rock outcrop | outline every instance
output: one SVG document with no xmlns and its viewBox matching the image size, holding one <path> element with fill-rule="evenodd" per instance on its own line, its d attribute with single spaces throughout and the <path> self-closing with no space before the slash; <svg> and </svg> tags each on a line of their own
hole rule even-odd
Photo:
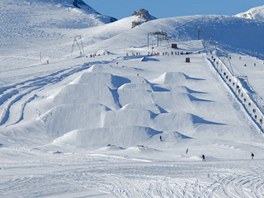
<svg viewBox="0 0 264 198">
<path fill-rule="evenodd" d="M 137 27 L 135 26 L 141 25 L 141 24 L 151 20 L 153 20 L 157 18 L 151 15 L 150 14 L 147 10 L 143 9 L 140 9 L 137 13 L 136 10 L 133 14 L 133 16 L 134 16 L 138 17 L 132 22 L 132 28 Z"/>
</svg>

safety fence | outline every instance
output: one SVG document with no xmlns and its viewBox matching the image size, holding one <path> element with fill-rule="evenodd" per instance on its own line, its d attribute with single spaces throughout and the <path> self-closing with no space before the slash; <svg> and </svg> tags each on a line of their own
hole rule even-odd
<svg viewBox="0 0 264 198">
<path fill-rule="evenodd" d="M 217 72 L 236 97 L 243 106 L 248 114 L 256 125 L 260 128 L 260 129 L 264 134 L 264 117 L 262 112 L 259 108 L 257 104 L 251 99 L 250 94 L 243 86 L 241 82 L 237 76 L 233 75 L 231 71 L 229 69 L 219 57 L 214 53 L 210 52 L 207 56 L 209 61 L 210 61 Z"/>
</svg>

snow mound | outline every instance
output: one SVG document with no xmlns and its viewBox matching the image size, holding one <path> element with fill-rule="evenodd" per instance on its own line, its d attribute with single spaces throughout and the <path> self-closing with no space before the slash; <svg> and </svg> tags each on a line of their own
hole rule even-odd
<svg viewBox="0 0 264 198">
<path fill-rule="evenodd" d="M 192 80 L 194 81 L 199 80 L 203 80 L 203 79 L 191 77 L 185 74 L 186 73 L 178 72 L 165 72 L 165 73 L 158 77 L 158 78 L 151 80 L 152 83 L 163 84 L 168 84 L 183 83 L 185 81 Z"/>
<path fill-rule="evenodd" d="M 139 76 L 136 76 L 138 72 L 139 69 L 135 68 L 127 67 L 124 66 L 120 67 L 113 64 L 94 64 L 96 65 L 92 65 L 88 70 L 88 72 L 99 73 L 110 73 L 113 75 L 122 76 L 126 76 L 130 78 L 128 79 L 132 78 L 134 83 L 137 82 L 141 82 L 145 81 L 145 79 Z"/>
<path fill-rule="evenodd" d="M 126 149 L 127 152 L 140 153 L 146 153 L 148 154 L 153 153 L 160 152 L 160 150 L 146 146 L 142 145 L 138 145 L 135 147 L 130 147 Z"/>
<path fill-rule="evenodd" d="M 99 103 L 104 105 L 110 108 L 115 108 L 119 106 L 118 104 L 117 97 L 115 94 L 115 91 L 110 89 L 110 88 L 105 85 L 101 86 L 101 84 L 72 84 L 74 85 L 69 85 L 65 87 L 55 96 L 54 101 L 55 104 L 73 104 L 84 103 L 88 104 Z"/>
<path fill-rule="evenodd" d="M 124 106 L 124 105 L 132 103 L 137 104 L 147 105 L 152 103 L 152 90 L 150 86 L 146 84 L 130 84 L 122 86 L 120 89 L 118 89 L 119 100 L 121 105 Z"/>
<path fill-rule="evenodd" d="M 124 77 L 117 76 L 106 73 L 91 73 L 87 72 L 89 73 L 85 73 L 68 85 L 63 88 L 54 98 L 54 104 L 72 104 L 83 103 L 88 104 L 99 103 L 104 105 L 112 109 L 118 108 L 120 105 L 118 100 L 119 100 L 116 89 L 123 85 L 130 82 L 130 80 Z"/>
<path fill-rule="evenodd" d="M 160 114 L 156 117 L 154 121 L 154 125 L 158 130 L 161 129 L 164 131 L 173 131 L 177 128 L 177 131 L 187 132 L 188 134 L 187 133 L 188 137 L 190 135 L 191 136 L 196 133 L 197 130 L 201 130 L 201 129 L 205 132 L 210 132 L 212 136 L 217 134 L 217 130 L 215 134 L 210 128 L 212 126 L 216 128 L 219 126 L 223 126 L 226 124 L 211 121 L 204 119 L 200 116 L 189 113 L 177 112 L 179 113 L 168 113 Z M 178 135 L 180 134 L 176 134 L 176 136 Z"/>
<path fill-rule="evenodd" d="M 237 14 L 236 16 L 239 17 L 248 19 L 259 20 L 264 20 L 264 6 L 258 6 L 260 7 L 256 7 L 249 10 L 245 12 Z"/>
<path fill-rule="evenodd" d="M 151 127 L 151 125 L 153 118 L 157 115 L 152 112 L 148 110 L 132 109 L 125 109 L 127 110 L 122 109 L 121 110 L 108 112 L 106 115 L 105 120 L 105 127 L 118 126 L 131 126 L 135 125 L 142 126 L 147 126 Z"/>
<path fill-rule="evenodd" d="M 127 78 L 110 74 L 111 73 L 93 73 L 87 72 L 83 74 L 78 78 L 79 79 L 74 80 L 72 84 L 91 84 L 93 83 L 99 85 L 104 85 L 109 87 L 112 88 L 112 89 L 121 87 L 124 84 L 132 82 Z"/>
<path fill-rule="evenodd" d="M 70 131 L 81 128 L 95 128 L 102 127 L 104 123 L 104 119 L 106 112 L 110 109 L 100 104 L 93 104 L 82 103 L 76 104 L 58 105 L 39 117 L 38 119 L 42 124 L 47 134 L 52 137 L 58 137 Z"/>
<path fill-rule="evenodd" d="M 103 147 L 97 150 L 101 151 L 116 151 L 125 150 L 125 148 L 120 146 L 109 144 L 105 147 Z"/>
<path fill-rule="evenodd" d="M 164 113 L 164 110 L 160 107 L 157 105 L 153 103 L 143 104 L 133 103 L 129 103 L 125 105 L 120 109 L 123 110 L 139 110 L 152 112 L 151 114 L 153 115 L 161 113 Z"/>
<path fill-rule="evenodd" d="M 180 142 L 184 140 L 191 140 L 192 138 L 181 133 L 177 132 L 164 132 L 162 135 L 162 140 L 168 142 Z"/>
<path fill-rule="evenodd" d="M 108 145 L 119 145 L 122 147 L 128 147 L 133 146 L 144 143 L 150 140 L 154 136 L 159 134 L 162 132 L 145 127 L 127 126 L 129 127 L 113 127 L 109 128 L 87 129 L 77 130 L 70 132 L 59 138 L 53 141 L 52 145 L 73 145 L 77 147 L 84 148 L 97 148 L 104 147 Z"/>
</svg>

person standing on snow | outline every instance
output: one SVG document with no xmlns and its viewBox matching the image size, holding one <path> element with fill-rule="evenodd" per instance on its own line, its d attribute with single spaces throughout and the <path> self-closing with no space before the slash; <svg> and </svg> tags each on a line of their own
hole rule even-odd
<svg viewBox="0 0 264 198">
<path fill-rule="evenodd" d="M 251 155 L 252 161 L 254 158 L 254 154 L 252 152 Z"/>
<path fill-rule="evenodd" d="M 207 161 L 205 159 L 205 155 L 203 153 L 202 157 L 202 161 Z"/>
</svg>

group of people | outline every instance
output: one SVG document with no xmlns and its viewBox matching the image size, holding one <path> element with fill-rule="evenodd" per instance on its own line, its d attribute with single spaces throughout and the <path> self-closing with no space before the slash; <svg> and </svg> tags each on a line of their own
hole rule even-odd
<svg viewBox="0 0 264 198">
<path fill-rule="evenodd" d="M 202 159 L 202 161 L 206 161 L 205 155 L 203 153 L 201 157 Z M 251 159 L 253 160 L 255 155 L 253 154 L 255 153 L 251 153 Z M 187 150 L 186 151 L 189 149 L 187 147 Z M 186 153 L 186 154 L 187 154 L 188 153 Z"/>
<path fill-rule="evenodd" d="M 148 51 L 147 56 L 168 56 L 172 55 L 170 56 L 177 55 L 187 55 L 193 53 L 191 52 L 185 52 L 175 51 L 172 51 L 168 52 L 161 52 L 163 53 L 157 52 L 149 52 Z M 141 53 L 139 52 L 131 52 L 131 54 L 127 52 L 126 55 L 127 56 L 141 56 Z"/>
<path fill-rule="evenodd" d="M 86 58 L 94 58 L 98 56 L 100 57 L 101 56 L 110 55 L 110 52 L 106 51 L 102 53 L 93 53 L 89 55 L 86 55 Z"/>
<path fill-rule="evenodd" d="M 204 154 L 202 154 L 201 157 L 202 161 L 206 161 L 206 158 Z M 255 156 L 253 152 L 251 152 L 251 159 L 253 160 Z M 189 151 L 188 147 L 185 152 L 186 155 L 188 155 Z M 161 135 L 159 138 L 162 143 L 163 139 Z"/>
</svg>

